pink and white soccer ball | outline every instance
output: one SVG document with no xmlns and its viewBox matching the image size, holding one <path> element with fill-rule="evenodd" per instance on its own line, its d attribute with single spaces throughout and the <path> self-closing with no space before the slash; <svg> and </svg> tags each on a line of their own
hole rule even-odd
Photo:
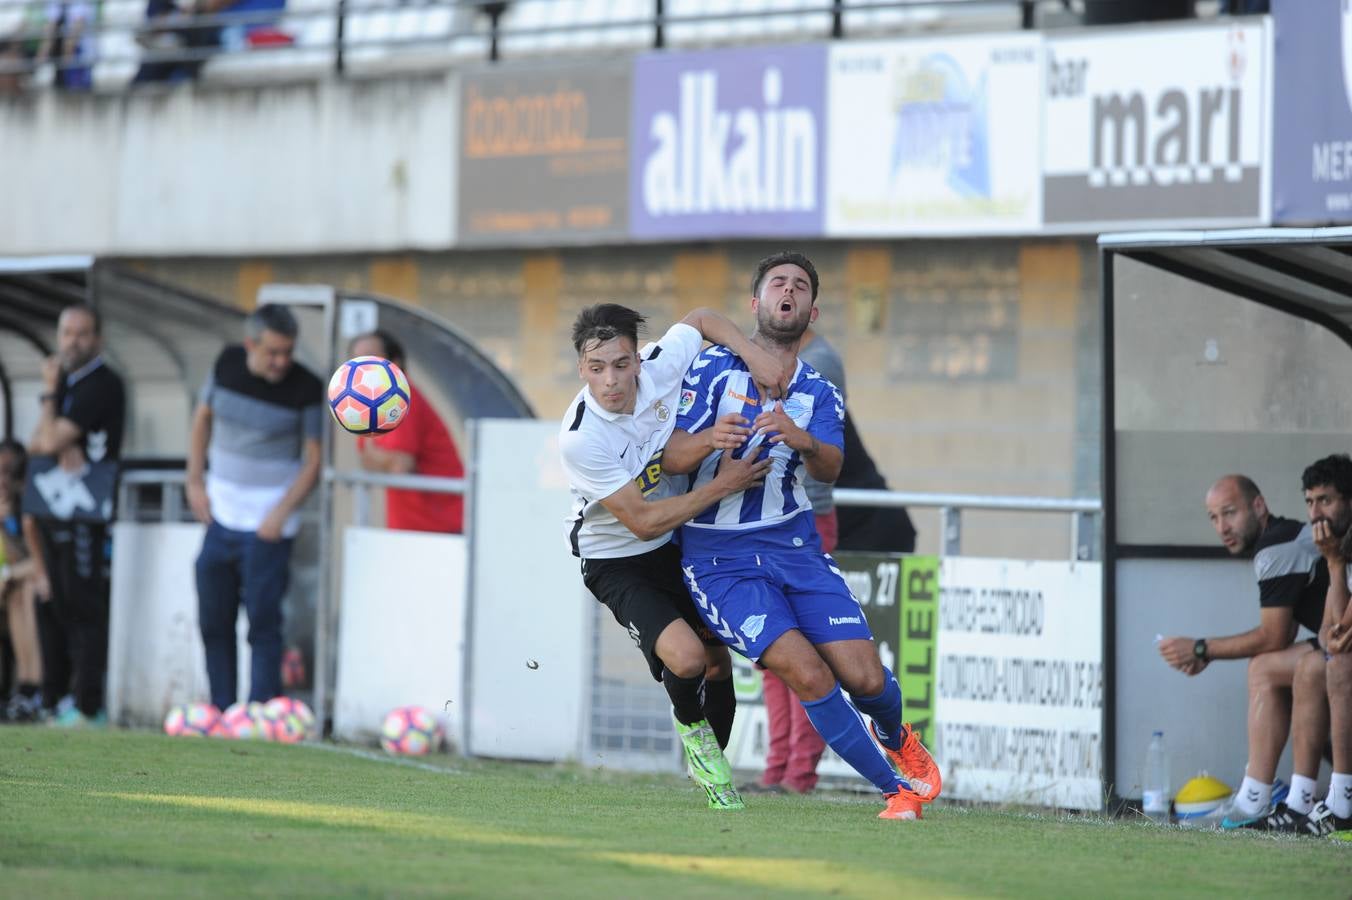
<svg viewBox="0 0 1352 900">
<path fill-rule="evenodd" d="M 219 710 L 214 705 L 207 703 L 180 704 L 172 708 L 166 716 L 163 725 L 165 733 L 171 736 L 191 736 L 204 737 L 210 735 L 217 726 L 221 717 Z"/>
<path fill-rule="evenodd" d="M 328 385 L 328 397 L 331 411 L 336 422 L 348 432 L 359 435 L 387 433 L 397 427 L 407 415 L 410 402 L 410 388 L 404 373 L 393 362 L 377 356 L 362 356 L 344 362 L 334 372 Z"/>
<path fill-rule="evenodd" d="M 263 704 L 258 702 L 234 703 L 222 713 L 215 735 L 232 739 L 262 739 L 268 737 Z"/>
<path fill-rule="evenodd" d="M 416 706 L 405 706 L 391 711 L 384 720 L 381 736 L 381 745 L 387 752 L 405 755 L 423 755 L 439 747 L 442 735 L 440 726 L 435 717 L 424 708 Z"/>
<path fill-rule="evenodd" d="M 263 714 L 267 735 L 270 739 L 285 743 L 297 743 L 315 735 L 316 722 L 314 714 L 304 702 L 290 697 L 281 696 L 274 698 L 264 705 Z"/>
</svg>

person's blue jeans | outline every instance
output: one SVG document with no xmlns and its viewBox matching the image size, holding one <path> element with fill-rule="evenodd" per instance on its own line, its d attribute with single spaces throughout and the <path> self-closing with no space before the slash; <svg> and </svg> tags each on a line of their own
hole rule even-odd
<svg viewBox="0 0 1352 900">
<path fill-rule="evenodd" d="M 230 530 L 214 522 L 209 525 L 196 565 L 199 625 L 203 640 L 212 704 L 223 710 L 236 701 L 237 673 L 236 621 L 240 602 L 244 604 L 249 624 L 248 638 L 251 650 L 250 701 L 266 702 L 281 693 L 281 660 L 283 645 L 281 601 L 288 585 L 292 539 L 270 542 L 259 539 L 255 533 Z"/>
</svg>

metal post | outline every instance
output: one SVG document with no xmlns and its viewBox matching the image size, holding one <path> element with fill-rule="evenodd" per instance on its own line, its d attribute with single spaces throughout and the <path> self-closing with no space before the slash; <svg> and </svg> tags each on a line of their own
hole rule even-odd
<svg viewBox="0 0 1352 900">
<path fill-rule="evenodd" d="M 326 475 L 333 462 L 333 429 L 325 426 L 321 431 L 321 470 L 319 486 L 319 566 L 316 604 L 315 689 L 315 712 L 322 736 L 328 736 L 332 728 L 331 689 L 336 683 L 336 645 L 337 619 L 331 597 L 334 585 L 331 571 L 336 554 L 336 542 L 332 523 L 334 483 Z M 338 338 L 337 299 L 331 293 L 323 305 L 324 358 L 327 364 L 325 372 L 332 372 L 336 364 L 335 356 Z"/>
<path fill-rule="evenodd" d="M 664 22 L 664 0 L 654 0 L 655 25 L 654 34 L 654 49 L 662 49 L 665 45 Z"/>
<path fill-rule="evenodd" d="M 833 0 L 832 5 L 832 18 L 831 39 L 840 39 L 844 37 L 843 26 L 843 10 L 844 0 Z"/>
<path fill-rule="evenodd" d="M 370 508 L 370 495 L 368 486 L 364 484 L 354 484 L 352 488 L 353 492 L 353 520 L 354 527 L 367 527 L 370 522 L 371 513 Z"/>
<path fill-rule="evenodd" d="M 1082 561 L 1091 561 L 1097 557 L 1097 521 L 1096 514 L 1091 512 L 1077 512 L 1072 515 L 1072 559 Z"/>
<path fill-rule="evenodd" d="M 183 497 L 183 487 L 176 483 L 165 483 L 162 488 L 162 510 L 161 521 L 169 523 L 177 523 L 182 521 Z"/>
<path fill-rule="evenodd" d="M 945 506 L 940 508 L 941 542 L 941 553 L 945 556 L 961 556 L 961 511 L 958 507 Z"/>
<path fill-rule="evenodd" d="M 335 60 L 335 72 L 340 78 L 345 74 L 345 35 L 346 9 L 346 0 L 338 0 L 336 7 Z"/>
</svg>

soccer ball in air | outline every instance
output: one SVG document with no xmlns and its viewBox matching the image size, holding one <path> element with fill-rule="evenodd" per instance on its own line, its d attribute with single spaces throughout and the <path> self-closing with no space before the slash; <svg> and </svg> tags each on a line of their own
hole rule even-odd
<svg viewBox="0 0 1352 900">
<path fill-rule="evenodd" d="M 210 735 L 220 720 L 220 712 L 214 705 L 203 703 L 193 703 L 174 706 L 166 716 L 163 725 L 165 733 L 171 736 L 191 736 L 204 737 Z"/>
<path fill-rule="evenodd" d="M 313 735 L 316 724 L 314 714 L 304 702 L 284 696 L 279 696 L 269 701 L 263 708 L 263 719 L 267 735 L 270 739 L 285 743 L 294 743 L 299 742 Z"/>
<path fill-rule="evenodd" d="M 348 432 L 359 435 L 386 433 L 398 426 L 407 415 L 410 402 L 410 389 L 406 377 L 395 363 L 377 356 L 362 356 L 347 361 L 339 366 L 330 379 L 328 387 L 329 404 L 335 421 Z"/>
<path fill-rule="evenodd" d="M 381 746 L 388 752 L 396 754 L 423 755 L 440 746 L 441 730 L 438 722 L 426 709 L 415 706 L 397 708 L 389 713 L 384 720 L 381 736 Z"/>
<path fill-rule="evenodd" d="M 222 714 L 219 723 L 212 733 L 217 736 L 233 739 L 249 739 L 266 738 L 268 734 L 263 712 L 263 704 L 255 702 L 231 704 Z"/>
</svg>

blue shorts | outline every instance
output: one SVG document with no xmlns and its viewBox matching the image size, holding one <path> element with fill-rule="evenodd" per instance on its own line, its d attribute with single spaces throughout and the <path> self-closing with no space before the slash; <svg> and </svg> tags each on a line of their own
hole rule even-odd
<svg viewBox="0 0 1352 900">
<path fill-rule="evenodd" d="M 755 663 L 773 642 L 791 628 L 799 630 L 814 645 L 849 639 L 873 639 L 865 615 L 830 556 L 806 550 L 794 552 L 764 552 L 748 556 L 681 559 L 687 587 L 699 613 L 716 636 Z"/>
</svg>

